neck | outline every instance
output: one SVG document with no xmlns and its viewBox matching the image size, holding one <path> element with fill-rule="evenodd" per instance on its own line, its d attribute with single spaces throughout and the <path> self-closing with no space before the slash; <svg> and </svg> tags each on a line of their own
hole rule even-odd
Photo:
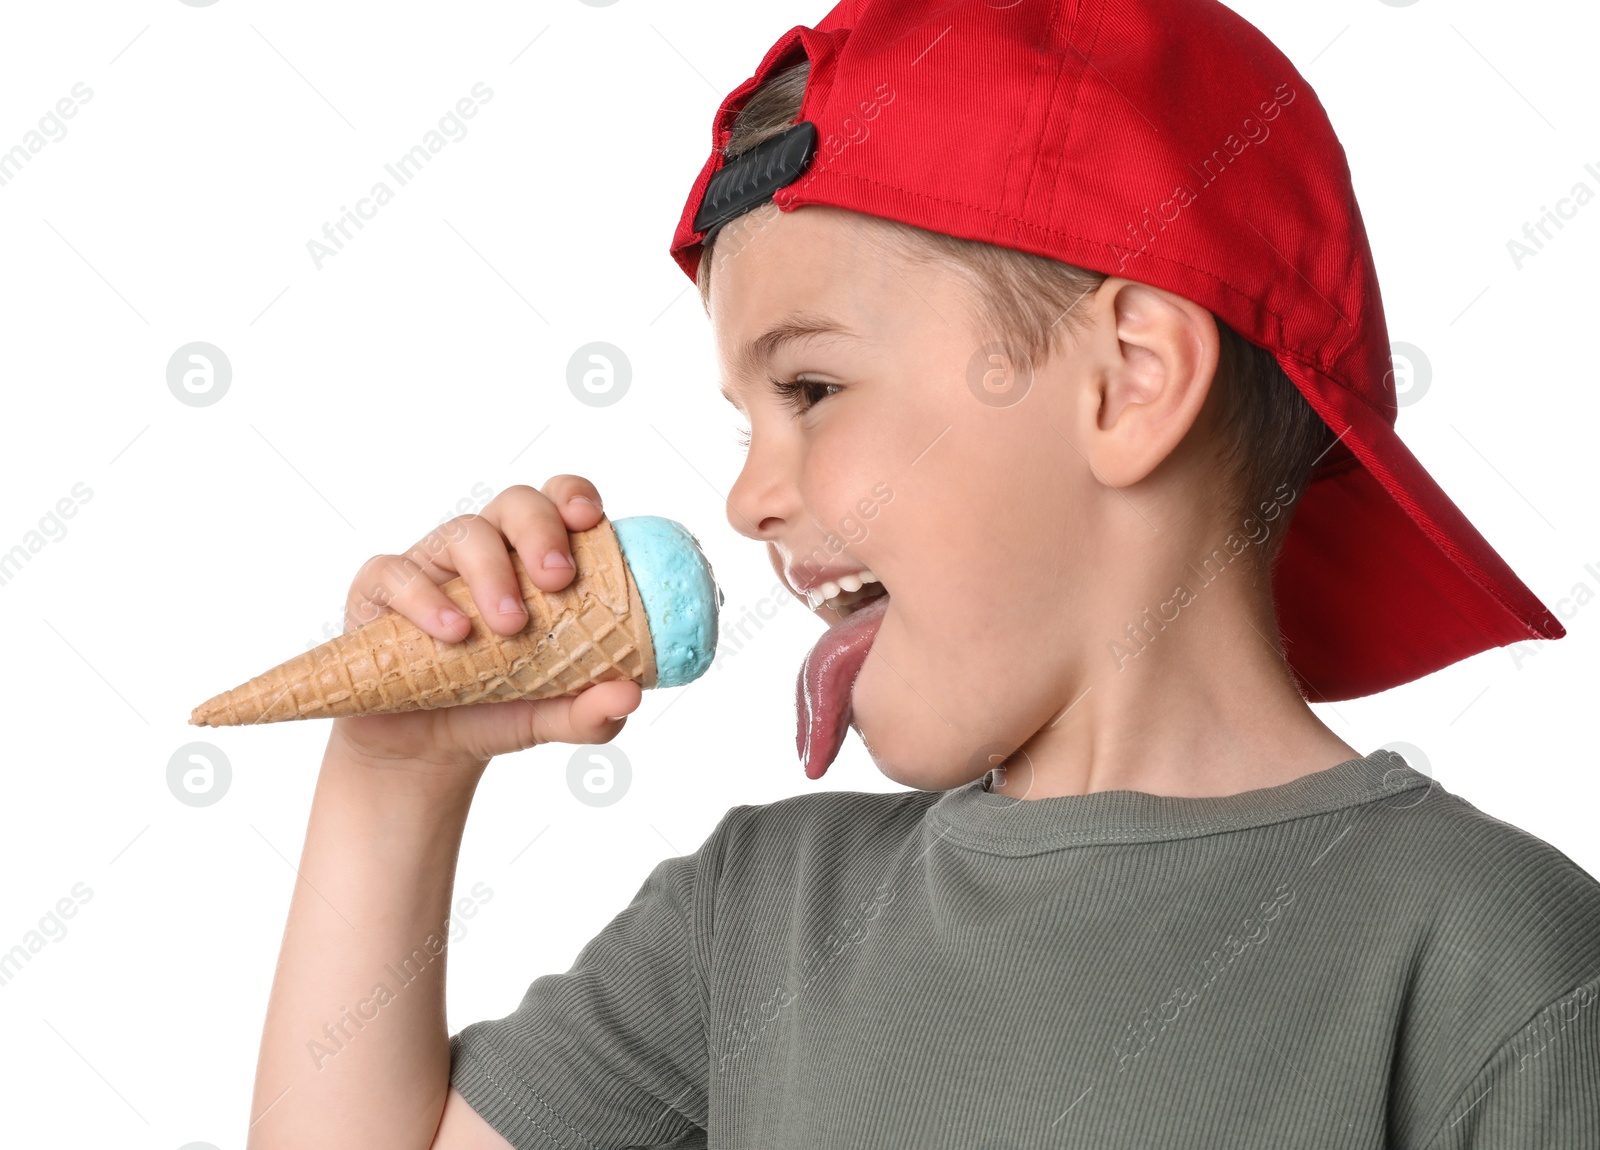
<svg viewBox="0 0 1600 1150">
<path fill-rule="evenodd" d="M 1201 589 L 1163 626 L 1147 626 L 1142 647 L 1122 642 L 1123 659 L 1108 654 L 1103 640 L 1094 650 L 1085 650 L 1060 690 L 1058 710 L 992 775 L 989 790 L 1011 797 L 1032 799 L 1109 790 L 1128 790 L 1182 797 L 1224 795 L 1276 785 L 1362 756 L 1320 721 L 1301 696 L 1276 647 L 1276 621 L 1268 596 L 1246 578 Z M 1087 632 L 1118 635 L 1123 621 Z"/>
</svg>

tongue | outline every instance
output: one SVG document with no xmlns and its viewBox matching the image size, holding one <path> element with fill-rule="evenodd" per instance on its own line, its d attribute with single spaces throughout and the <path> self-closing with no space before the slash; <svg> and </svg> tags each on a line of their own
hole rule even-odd
<svg viewBox="0 0 1600 1150">
<path fill-rule="evenodd" d="M 819 779 L 839 753 L 852 717 L 851 691 L 875 638 L 887 606 L 888 594 L 879 594 L 822 635 L 804 660 L 796 681 L 797 749 L 808 778 Z"/>
</svg>

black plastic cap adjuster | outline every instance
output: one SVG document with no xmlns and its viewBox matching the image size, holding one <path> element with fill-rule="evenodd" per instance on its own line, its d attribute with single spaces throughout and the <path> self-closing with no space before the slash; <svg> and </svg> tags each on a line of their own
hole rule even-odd
<svg viewBox="0 0 1600 1150">
<path fill-rule="evenodd" d="M 712 176 L 694 220 L 694 231 L 705 233 L 701 243 L 709 241 L 712 233 L 723 224 L 771 198 L 777 190 L 795 181 L 808 167 L 815 153 L 818 131 L 812 121 L 801 121 L 731 161 Z"/>
</svg>

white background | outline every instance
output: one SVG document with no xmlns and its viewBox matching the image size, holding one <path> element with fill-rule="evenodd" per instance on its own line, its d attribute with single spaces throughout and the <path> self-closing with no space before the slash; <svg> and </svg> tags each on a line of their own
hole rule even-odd
<svg viewBox="0 0 1600 1150">
<path fill-rule="evenodd" d="M 762 549 L 731 530 L 722 503 L 741 461 L 696 292 L 666 252 L 690 185 L 708 154 L 712 113 L 783 32 L 828 10 L 817 1 L 401 4 L 103 2 L 6 5 L 0 20 L 0 150 L 15 144 L 80 81 L 93 96 L 0 192 L 5 411 L 0 551 L 20 542 L 79 483 L 93 495 L 0 592 L 9 656 L 0 665 L 7 733 L 0 952 L 19 942 L 79 882 L 93 895 L 0 993 L 5 1121 L 33 1129 L 29 1145 L 244 1146 L 257 1042 L 327 726 L 319 721 L 206 732 L 185 724 L 193 705 L 337 631 L 351 575 L 372 553 L 397 551 L 484 493 L 573 471 L 596 480 L 611 515 L 667 514 L 699 535 L 727 595 L 723 663 L 691 687 L 650 693 L 617 742 L 634 769 L 630 791 L 609 808 L 579 803 L 566 784 L 571 747 L 551 745 L 495 762 L 482 784 L 459 864 L 459 893 L 480 882 L 493 892 L 450 951 L 450 1029 L 509 1012 L 536 975 L 565 968 L 664 856 L 693 850 L 727 809 L 816 789 L 892 790 L 853 737 L 822 784 L 806 781 L 793 755 L 793 675 L 820 626 L 776 586 Z M 1595 293 L 1600 204 L 1589 205 L 1519 272 L 1505 245 L 1580 180 L 1600 193 L 1600 131 L 1593 91 L 1593 5 L 1441 3 L 1239 1 L 1235 6 L 1279 45 L 1310 81 L 1342 136 L 1376 255 L 1392 337 L 1426 350 L 1433 384 L 1400 414 L 1401 435 L 1537 594 L 1567 617 L 1567 640 L 1487 653 L 1380 696 L 1318 709 L 1339 735 L 1363 751 L 1409 742 L 1444 786 L 1600 872 L 1593 802 L 1597 603 L 1575 608 L 1575 585 L 1600 593 L 1600 538 L 1595 530 Z M 481 80 L 494 94 L 454 140 L 320 271 L 306 246 Z M 585 407 L 566 387 L 568 358 L 593 339 L 617 344 L 632 362 L 631 391 L 614 407 Z M 234 369 L 228 394 L 207 408 L 179 403 L 164 378 L 173 351 L 199 339 L 223 348 Z M 223 799 L 202 809 L 179 803 L 165 781 L 173 752 L 200 738 L 225 753 L 233 775 Z M 757 608 L 774 616 L 736 641 L 729 628 Z"/>
</svg>

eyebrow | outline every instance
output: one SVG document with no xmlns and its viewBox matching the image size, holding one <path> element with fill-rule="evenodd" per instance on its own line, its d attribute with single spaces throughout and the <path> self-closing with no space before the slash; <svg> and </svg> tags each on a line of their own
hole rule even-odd
<svg viewBox="0 0 1600 1150">
<path fill-rule="evenodd" d="M 736 376 L 742 378 L 753 376 L 767 365 L 787 345 L 807 339 L 825 336 L 834 336 L 859 342 L 862 338 L 848 327 L 826 316 L 813 313 L 796 312 L 784 317 L 747 343 L 738 354 L 734 366 Z M 723 386 L 720 390 L 725 399 L 738 406 L 727 387 Z"/>
</svg>

